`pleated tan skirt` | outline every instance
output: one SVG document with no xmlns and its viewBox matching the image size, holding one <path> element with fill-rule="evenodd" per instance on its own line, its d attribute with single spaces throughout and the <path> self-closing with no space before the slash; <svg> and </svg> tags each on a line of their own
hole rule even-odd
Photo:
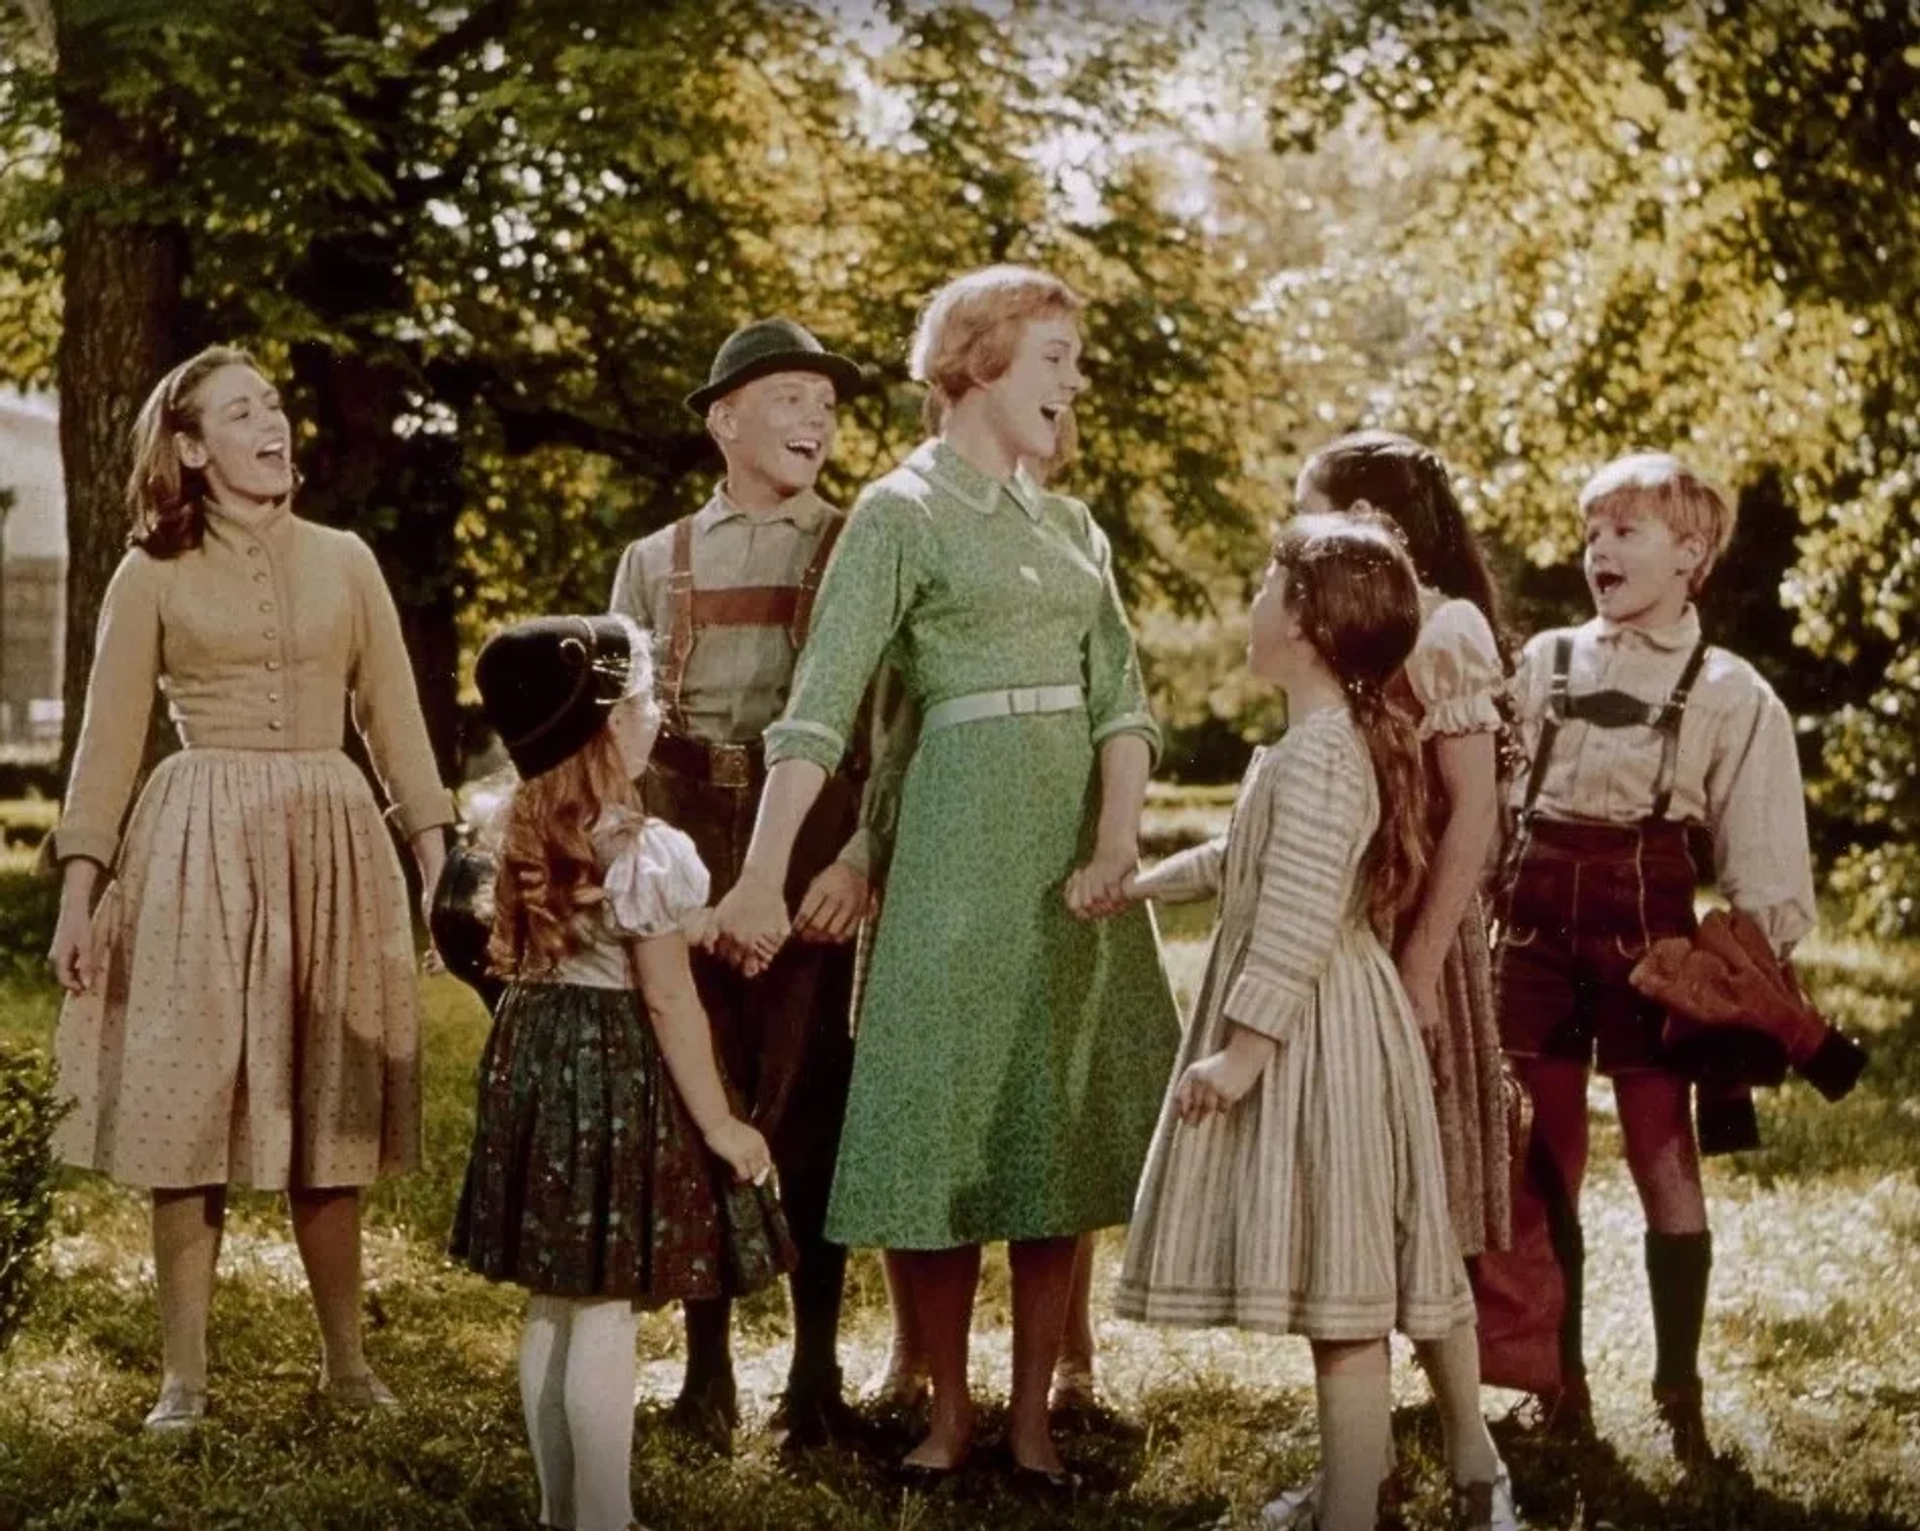
<svg viewBox="0 0 1920 1531">
<path fill-rule="evenodd" d="M 144 1188 L 239 1184 L 266 1189 L 353 1188 L 419 1163 L 420 1087 L 415 953 L 406 885 L 388 829 L 364 774 L 339 751 L 191 749 L 163 760 L 136 803 L 112 880 L 96 907 L 94 928 L 103 964 L 92 990 L 63 1004 L 55 1047 L 61 1087 L 75 1105 L 59 1129 L 55 1147 L 65 1161 Z"/>
</svg>

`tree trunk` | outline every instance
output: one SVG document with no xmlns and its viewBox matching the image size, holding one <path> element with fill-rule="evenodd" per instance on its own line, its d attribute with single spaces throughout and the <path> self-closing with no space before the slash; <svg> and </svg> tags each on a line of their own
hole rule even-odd
<svg viewBox="0 0 1920 1531">
<path fill-rule="evenodd" d="M 344 189 L 330 197 L 331 217 L 288 276 L 288 288 L 344 343 L 311 341 L 293 346 L 294 380 L 311 409 L 318 436 L 306 453 L 308 483 L 300 498 L 306 514 L 360 533 L 376 554 L 398 606 L 426 724 L 443 780 L 458 782 L 463 761 L 458 691 L 459 554 L 455 533 L 464 498 L 459 430 L 398 430 L 428 392 L 415 348 L 393 337 L 392 317 L 412 312 L 406 219 L 394 217 L 390 193 L 403 180 L 404 146 L 414 134 L 408 81 L 391 77 L 368 85 L 344 79 L 334 84 L 367 142 L 365 164 L 382 182 L 380 194 Z M 375 41 L 383 34 L 380 8 L 370 0 L 321 0 L 315 11 L 338 34 Z M 314 79 L 328 81 L 333 56 L 316 49 L 309 62 Z M 496 0 L 468 18 L 478 26 L 512 7 Z"/>
<path fill-rule="evenodd" d="M 76 22 L 73 4 L 56 6 L 58 61 L 56 78 L 62 129 L 62 324 L 57 356 L 68 540 L 63 678 L 62 779 L 70 765 L 86 694 L 100 603 L 124 547 L 128 521 L 123 492 L 130 465 L 129 430 L 147 391 L 177 359 L 187 247 L 184 229 L 127 212 L 171 176 L 170 157 L 154 124 L 126 118 L 104 100 L 102 86 L 116 70 L 116 41 L 105 25 Z"/>
</svg>

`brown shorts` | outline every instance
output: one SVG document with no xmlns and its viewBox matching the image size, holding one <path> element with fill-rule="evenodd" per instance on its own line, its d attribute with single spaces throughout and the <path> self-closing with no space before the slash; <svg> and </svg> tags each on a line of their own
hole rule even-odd
<svg viewBox="0 0 1920 1531">
<path fill-rule="evenodd" d="M 1595 1066 L 1603 1074 L 1666 1069 L 1661 1034 L 1667 1012 L 1632 989 L 1627 976 L 1653 940 L 1694 933 L 1696 874 L 1684 825 L 1661 820 L 1638 825 L 1599 825 L 1537 820 L 1524 832 L 1529 837 L 1515 878 L 1499 901 L 1500 935 L 1494 958 L 1502 1046 L 1512 1056 L 1554 1058 Z"/>
</svg>

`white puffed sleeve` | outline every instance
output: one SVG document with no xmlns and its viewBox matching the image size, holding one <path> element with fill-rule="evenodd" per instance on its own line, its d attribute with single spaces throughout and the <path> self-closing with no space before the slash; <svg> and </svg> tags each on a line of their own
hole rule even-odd
<svg viewBox="0 0 1920 1531">
<path fill-rule="evenodd" d="M 645 938 L 663 935 L 679 927 L 685 916 L 707 903 L 711 879 L 690 837 L 660 819 L 647 819 L 629 834 L 609 864 L 604 880 L 609 922 L 623 936 Z"/>
<path fill-rule="evenodd" d="M 1437 736 L 1499 731 L 1502 721 L 1496 699 L 1505 684 L 1493 631 L 1479 608 L 1464 600 L 1451 598 L 1439 606 L 1426 618 L 1405 668 L 1405 676 L 1422 709 L 1420 735 L 1423 740 Z"/>
</svg>

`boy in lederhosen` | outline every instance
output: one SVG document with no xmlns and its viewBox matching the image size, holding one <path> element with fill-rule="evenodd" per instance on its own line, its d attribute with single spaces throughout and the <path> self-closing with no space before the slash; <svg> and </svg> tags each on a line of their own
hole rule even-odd
<svg viewBox="0 0 1920 1531">
<path fill-rule="evenodd" d="M 750 323 L 728 338 L 713 361 L 708 383 L 687 397 L 725 457 L 726 476 L 702 510 L 628 546 L 616 575 L 610 608 L 654 630 L 664 726 L 642 786 L 647 808 L 690 834 L 711 874 L 715 901 L 735 882 L 752 828 L 763 778 L 762 731 L 782 713 L 819 584 L 843 519 L 813 491 L 834 442 L 836 403 L 861 386 L 860 370 L 789 319 Z M 695 953 L 695 974 L 726 1072 L 772 1146 L 784 1205 L 801 1257 L 790 1278 L 794 1333 L 790 1372 L 774 1425 L 787 1446 L 812 1446 L 853 1432 L 856 1420 L 842 1398 L 836 1343 L 846 1251 L 821 1236 L 851 1067 L 852 938 L 869 907 L 873 837 L 861 822 L 858 771 L 832 778 L 806 823 L 789 891 L 798 935 L 760 977 L 746 978 L 716 955 Z M 686 1304 L 687 1372 L 673 1417 L 717 1449 L 729 1450 L 738 1413 L 729 1342 L 730 1304 L 720 1301 Z"/>
<path fill-rule="evenodd" d="M 1742 658 L 1705 642 L 1693 600 L 1733 534 L 1733 508 L 1718 490 L 1671 456 L 1639 453 L 1608 464 L 1582 489 L 1586 577 L 1598 615 L 1580 627 L 1538 634 L 1524 649 L 1512 687 L 1530 768 L 1519 776 L 1509 882 L 1500 897 L 1496 972 L 1503 1044 L 1531 1094 L 1535 1116 L 1526 1176 L 1516 1195 L 1514 1248 L 1477 1261 L 1485 1381 L 1529 1390 L 1547 1429 L 1577 1436 L 1592 1427 L 1580 1332 L 1584 1254 L 1577 1203 L 1588 1151 L 1587 1076 L 1593 1066 L 1613 1080 L 1627 1160 L 1646 1215 L 1645 1254 L 1656 1340 L 1653 1396 L 1679 1461 L 1691 1467 L 1710 1459 L 1698 1359 L 1712 1256 L 1699 1153 L 1751 1143 L 1751 1101 L 1701 1090 L 1696 1138 L 1689 1080 L 1673 1067 L 1662 1040 L 1666 1013 L 1631 987 L 1627 975 L 1654 940 L 1693 932 L 1697 872 L 1689 838 L 1712 843 L 1711 882 L 1783 952 L 1812 928 L 1815 906 L 1802 787 L 1791 718 L 1767 682 Z"/>
</svg>

